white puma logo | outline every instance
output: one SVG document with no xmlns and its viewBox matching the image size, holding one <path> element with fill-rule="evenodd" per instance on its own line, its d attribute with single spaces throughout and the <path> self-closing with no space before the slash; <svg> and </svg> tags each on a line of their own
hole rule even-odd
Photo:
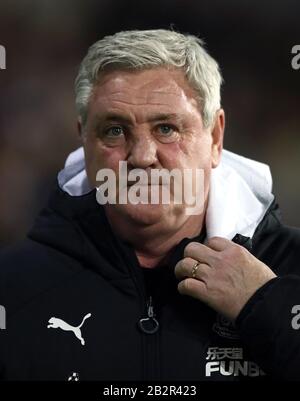
<svg viewBox="0 0 300 401">
<path fill-rule="evenodd" d="M 91 317 L 91 313 L 87 313 L 89 314 L 85 315 L 80 325 L 76 327 L 74 327 L 65 322 L 61 319 L 53 317 L 50 318 L 48 322 L 50 324 L 46 327 L 49 328 L 60 328 L 65 331 L 73 331 L 76 337 L 80 340 L 82 345 L 85 345 L 85 341 L 82 337 L 80 328 L 81 328 L 84 322 L 87 318 Z"/>
</svg>

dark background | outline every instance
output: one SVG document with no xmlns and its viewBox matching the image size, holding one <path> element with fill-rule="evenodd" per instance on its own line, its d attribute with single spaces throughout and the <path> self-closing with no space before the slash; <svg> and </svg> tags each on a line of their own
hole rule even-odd
<svg viewBox="0 0 300 401">
<path fill-rule="evenodd" d="M 172 28 L 198 35 L 206 41 L 208 49 L 220 64 L 225 81 L 222 104 L 227 114 L 225 148 L 271 165 L 274 183 L 274 191 L 281 207 L 284 221 L 291 225 L 300 225 L 298 206 L 300 202 L 300 181 L 298 177 L 300 170 L 300 70 L 293 70 L 291 66 L 291 48 L 300 42 L 300 2 L 295 0 L 276 1 L 270 0 L 260 1 L 222 0 L 218 1 L 180 0 L 142 1 L 110 0 L 0 0 L 0 45 L 5 46 L 7 54 L 7 69 L 0 72 L 0 245 L 4 246 L 22 238 L 31 225 L 36 214 L 46 201 L 57 172 L 62 168 L 66 155 L 80 145 L 76 129 L 76 116 L 74 104 L 73 83 L 80 62 L 91 44 L 105 35 L 127 29 Z"/>
</svg>

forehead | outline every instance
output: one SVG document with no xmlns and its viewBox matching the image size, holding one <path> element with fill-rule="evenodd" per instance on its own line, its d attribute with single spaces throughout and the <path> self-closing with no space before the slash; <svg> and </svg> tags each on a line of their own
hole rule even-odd
<svg viewBox="0 0 300 401">
<path fill-rule="evenodd" d="M 145 107 L 158 108 L 163 107 L 165 111 L 174 112 L 174 108 L 178 108 L 182 111 L 198 108 L 197 95 L 195 90 L 191 87 L 182 71 L 178 69 L 167 69 L 159 66 L 159 68 L 134 71 L 117 70 L 104 73 L 94 87 L 90 102 L 91 108 L 96 107 L 100 112 L 102 108 L 112 107 L 131 108 L 141 108 Z"/>
</svg>

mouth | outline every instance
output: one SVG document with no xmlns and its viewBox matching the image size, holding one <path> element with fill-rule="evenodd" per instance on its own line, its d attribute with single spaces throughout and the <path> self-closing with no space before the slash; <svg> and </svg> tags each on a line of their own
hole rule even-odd
<svg viewBox="0 0 300 401">
<path fill-rule="evenodd" d="M 128 181 L 127 184 L 128 187 L 130 187 L 134 185 L 143 187 L 162 186 L 162 184 L 157 184 L 145 183 L 138 181 Z"/>
</svg>

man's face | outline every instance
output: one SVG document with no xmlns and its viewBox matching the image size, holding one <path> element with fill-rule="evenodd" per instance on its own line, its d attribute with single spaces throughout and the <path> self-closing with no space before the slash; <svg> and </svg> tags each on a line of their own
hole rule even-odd
<svg viewBox="0 0 300 401">
<path fill-rule="evenodd" d="M 207 198 L 211 168 L 216 167 L 219 162 L 222 145 L 224 118 L 222 110 L 217 113 L 216 125 L 210 129 L 204 129 L 201 115 L 196 98 L 196 94 L 187 81 L 182 71 L 177 69 L 169 70 L 163 67 L 139 71 L 130 71 L 120 70 L 104 73 L 99 82 L 94 88 L 89 104 L 87 121 L 84 131 L 83 140 L 88 178 L 93 187 L 97 186 L 96 175 L 99 169 L 108 168 L 113 170 L 118 178 L 119 161 L 126 161 L 128 170 L 137 168 L 145 170 L 148 174 L 152 169 L 166 169 L 170 171 L 176 168 L 181 170 L 188 169 L 204 169 L 204 197 Z M 149 204 L 145 205 L 119 204 L 106 206 L 111 210 L 142 224 L 154 224 L 160 221 L 164 221 L 168 224 L 172 224 L 183 216 L 186 206 L 171 203 L 167 205 L 158 204 L 154 205 Z"/>
</svg>

